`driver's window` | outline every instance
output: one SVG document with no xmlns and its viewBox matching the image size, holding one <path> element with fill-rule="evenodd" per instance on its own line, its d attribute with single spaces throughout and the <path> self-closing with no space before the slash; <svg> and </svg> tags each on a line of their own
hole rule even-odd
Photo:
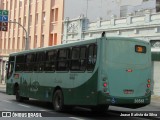
<svg viewBox="0 0 160 120">
<path fill-rule="evenodd" d="M 12 58 L 9 58 L 8 66 L 7 75 L 7 79 L 9 79 L 12 75 L 14 68 L 14 61 L 10 61 L 15 59 L 13 58 L 15 57 L 10 57 Z"/>
</svg>

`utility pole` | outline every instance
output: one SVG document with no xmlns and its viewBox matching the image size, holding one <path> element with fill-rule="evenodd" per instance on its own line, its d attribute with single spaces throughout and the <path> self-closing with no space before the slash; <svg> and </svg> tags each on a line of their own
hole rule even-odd
<svg viewBox="0 0 160 120">
<path fill-rule="evenodd" d="M 29 44 L 30 38 L 29 39 L 30 27 L 30 0 L 28 0 L 28 37 L 27 35 L 28 40 L 26 42 L 26 50 L 30 49 L 29 48 Z"/>
</svg>

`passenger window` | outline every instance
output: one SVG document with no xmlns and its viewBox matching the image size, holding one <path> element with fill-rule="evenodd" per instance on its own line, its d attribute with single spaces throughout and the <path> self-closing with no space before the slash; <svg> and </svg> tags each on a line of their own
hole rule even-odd
<svg viewBox="0 0 160 120">
<path fill-rule="evenodd" d="M 86 47 L 81 47 L 80 54 L 80 69 L 81 71 L 85 71 L 86 69 Z"/>
<path fill-rule="evenodd" d="M 13 56 L 11 56 L 10 55 L 9 60 L 7 67 L 7 79 L 9 79 L 11 77 L 14 70 L 14 62 L 15 58 L 14 60 L 15 57 Z"/>
<path fill-rule="evenodd" d="M 54 51 L 50 51 L 46 53 L 46 60 L 45 71 L 55 71 L 56 67 L 56 64 L 57 52 L 56 50 L 52 50 Z"/>
<path fill-rule="evenodd" d="M 70 55 L 69 57 L 70 51 L 70 49 L 66 48 L 67 49 L 62 49 L 58 51 L 58 55 L 57 68 L 58 71 L 68 71 L 69 69 L 69 63 L 70 59 L 69 61 L 70 57 L 69 59 Z"/>
<path fill-rule="evenodd" d="M 78 71 L 80 68 L 80 58 L 79 60 L 80 54 L 80 48 L 79 47 L 76 47 L 72 48 L 71 62 L 71 70 L 76 71 Z"/>
<path fill-rule="evenodd" d="M 18 55 L 20 56 L 16 56 L 16 62 L 15 71 L 23 71 L 25 66 L 25 56 L 23 55 Z"/>
<path fill-rule="evenodd" d="M 31 54 L 26 55 L 26 66 L 25 71 L 33 71 L 35 63 L 36 57 L 37 56 L 33 53 Z"/>
<path fill-rule="evenodd" d="M 35 66 L 34 69 L 35 70 L 40 71 L 44 71 L 45 61 L 45 52 L 39 52 L 41 53 L 37 53 L 36 62 L 34 66 Z"/>
<path fill-rule="evenodd" d="M 88 49 L 88 56 L 87 69 L 89 71 L 93 71 L 94 69 L 97 57 L 97 46 L 94 44 L 93 44 L 89 46 Z"/>
</svg>

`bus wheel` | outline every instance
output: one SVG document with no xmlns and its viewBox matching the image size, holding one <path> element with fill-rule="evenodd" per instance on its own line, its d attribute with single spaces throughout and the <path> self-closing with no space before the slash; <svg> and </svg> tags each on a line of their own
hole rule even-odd
<svg viewBox="0 0 160 120">
<path fill-rule="evenodd" d="M 54 92 L 53 101 L 53 106 L 55 111 L 58 112 L 62 112 L 64 109 L 64 101 L 63 94 L 61 90 L 56 90 L 55 94 Z"/>
<path fill-rule="evenodd" d="M 19 92 L 19 88 L 17 88 L 15 92 L 16 94 L 16 99 L 18 102 L 22 102 L 23 101 L 23 97 L 20 96 Z"/>
</svg>

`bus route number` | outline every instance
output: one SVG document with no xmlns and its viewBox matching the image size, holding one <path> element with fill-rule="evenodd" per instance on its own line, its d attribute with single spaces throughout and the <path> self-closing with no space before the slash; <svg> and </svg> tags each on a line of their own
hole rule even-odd
<svg viewBox="0 0 160 120">
<path fill-rule="evenodd" d="M 144 103 L 144 99 L 134 99 L 134 103 Z"/>
</svg>

